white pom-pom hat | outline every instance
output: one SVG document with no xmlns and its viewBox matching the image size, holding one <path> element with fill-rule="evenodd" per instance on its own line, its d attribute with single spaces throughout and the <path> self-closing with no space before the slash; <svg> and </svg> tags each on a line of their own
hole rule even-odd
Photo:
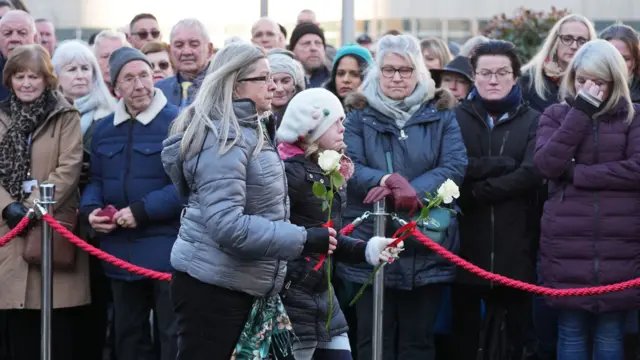
<svg viewBox="0 0 640 360">
<path fill-rule="evenodd" d="M 311 88 L 303 91 L 294 96 L 290 101 L 283 116 L 280 126 L 277 131 L 276 137 L 279 142 L 293 144 L 304 139 L 307 143 L 312 143 L 318 140 L 336 121 L 340 121 L 344 119 L 345 113 L 341 102 L 334 94 L 327 90 L 322 88 Z"/>
</svg>

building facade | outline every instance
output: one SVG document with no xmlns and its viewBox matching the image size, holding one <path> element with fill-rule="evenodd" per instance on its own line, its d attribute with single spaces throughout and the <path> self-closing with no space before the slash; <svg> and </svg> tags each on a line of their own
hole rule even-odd
<svg viewBox="0 0 640 360">
<path fill-rule="evenodd" d="M 553 6 L 559 9 L 567 8 L 574 13 L 579 13 L 591 19 L 599 30 L 617 21 L 621 21 L 640 30 L 640 0 L 521 0 L 517 2 L 510 0 L 447 0 L 437 1 L 415 0 L 356 0 L 355 4 L 356 34 L 367 33 L 375 38 L 392 29 L 414 34 L 418 37 L 437 36 L 450 41 L 461 41 L 479 33 L 493 16 L 502 13 L 512 14 L 520 6 L 538 11 L 548 10 Z M 182 18 L 197 17 L 207 25 L 215 45 L 221 45 L 228 36 L 236 36 L 249 40 L 251 24 L 260 16 L 260 0 L 243 0 L 203 2 L 199 0 L 182 0 L 178 2 L 166 0 L 24 0 L 34 17 L 44 17 L 54 22 L 60 39 L 77 38 L 88 39 L 94 32 L 107 28 L 115 29 L 127 24 L 136 14 L 144 12 L 153 13 L 159 20 L 164 34 L 168 34 L 172 25 Z M 315 10 L 324 29 L 328 42 L 338 46 L 341 42 L 340 36 L 342 0 L 269 0 L 269 15 L 287 28 L 289 32 L 293 29 L 298 12 L 303 9 Z"/>
</svg>

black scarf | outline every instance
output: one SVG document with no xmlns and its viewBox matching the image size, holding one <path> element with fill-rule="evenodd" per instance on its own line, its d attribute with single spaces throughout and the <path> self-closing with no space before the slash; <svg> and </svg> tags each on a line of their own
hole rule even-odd
<svg viewBox="0 0 640 360">
<path fill-rule="evenodd" d="M 9 107 L 11 122 L 6 132 L 0 141 L 0 184 L 10 195 L 15 200 L 21 202 L 28 198 L 23 188 L 23 181 L 28 180 L 30 169 L 30 150 L 29 137 L 34 131 L 40 125 L 45 121 L 49 102 L 51 98 L 51 93 L 48 89 L 43 94 L 33 102 L 25 103 L 18 99 L 15 94 L 12 94 L 9 101 Z"/>
<path fill-rule="evenodd" d="M 481 97 L 475 88 L 472 93 L 474 99 L 476 99 L 487 113 L 493 116 L 500 116 L 506 113 L 512 114 L 523 102 L 522 96 L 521 85 L 515 84 L 509 93 L 501 99 L 497 100 L 487 100 Z"/>
</svg>

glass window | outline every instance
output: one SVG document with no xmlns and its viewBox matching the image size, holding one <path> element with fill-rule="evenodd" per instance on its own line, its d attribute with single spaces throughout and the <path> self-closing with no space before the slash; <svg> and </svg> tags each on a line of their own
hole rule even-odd
<svg viewBox="0 0 640 360">
<path fill-rule="evenodd" d="M 437 37 L 441 36 L 442 28 L 442 21 L 438 19 L 417 19 L 417 37 L 422 39 L 423 38 L 430 37 L 434 36 Z"/>
<path fill-rule="evenodd" d="M 448 20 L 448 28 L 447 39 L 456 41 L 462 39 L 469 37 L 471 34 L 471 22 L 468 20 Z"/>
<path fill-rule="evenodd" d="M 380 34 L 381 35 L 391 30 L 396 30 L 402 32 L 404 32 L 404 25 L 403 20 L 399 19 L 385 19 L 380 21 L 381 25 L 382 23 L 381 29 L 382 27 Z"/>
<path fill-rule="evenodd" d="M 597 20 L 593 22 L 596 32 L 598 32 L 611 25 L 615 23 L 615 21 L 613 20 Z"/>
</svg>

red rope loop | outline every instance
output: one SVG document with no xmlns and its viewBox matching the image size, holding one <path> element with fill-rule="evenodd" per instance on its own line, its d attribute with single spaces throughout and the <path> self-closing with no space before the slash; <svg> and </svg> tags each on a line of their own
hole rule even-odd
<svg viewBox="0 0 640 360">
<path fill-rule="evenodd" d="M 75 236 L 74 234 L 59 223 L 49 214 L 44 214 L 42 218 L 56 231 L 59 233 L 69 241 L 84 251 L 102 260 L 115 266 L 128 271 L 132 273 L 156 280 L 170 281 L 172 277 L 170 273 L 164 273 L 137 266 L 123 260 L 119 259 L 114 256 L 103 251 L 89 244 L 85 241 Z"/>
<path fill-rule="evenodd" d="M 21 219 L 21 220 L 15 227 L 6 234 L 0 238 L 0 247 L 4 246 L 5 245 L 10 241 L 17 237 L 24 231 L 25 231 L 29 224 L 31 219 L 27 216 L 26 216 Z"/>
<path fill-rule="evenodd" d="M 426 236 L 416 229 L 412 229 L 412 234 L 417 240 L 444 258 L 458 266 L 480 277 L 500 284 L 527 292 L 533 293 L 545 296 L 557 297 L 578 296 L 589 296 L 598 295 L 625 290 L 640 286 L 640 278 L 626 281 L 616 284 L 587 288 L 555 289 L 530 284 L 520 281 L 511 279 L 485 270 L 475 265 L 470 263 L 449 251 Z"/>
</svg>

